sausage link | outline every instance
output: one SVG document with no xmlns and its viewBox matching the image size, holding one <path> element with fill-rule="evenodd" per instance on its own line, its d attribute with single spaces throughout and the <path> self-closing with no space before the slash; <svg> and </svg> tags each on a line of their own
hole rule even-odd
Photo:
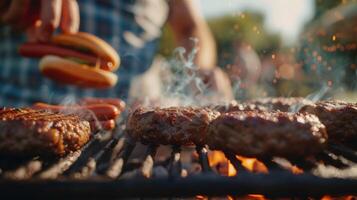
<svg viewBox="0 0 357 200">
<path fill-rule="evenodd" d="M 124 111 L 126 106 L 125 102 L 118 98 L 99 98 L 91 97 L 81 98 L 80 103 L 81 105 L 85 105 L 102 104 L 109 104 L 117 107 L 120 111 Z"/>
<path fill-rule="evenodd" d="M 104 130 L 109 131 L 114 129 L 116 125 L 115 122 L 115 120 L 108 120 L 104 121 L 90 121 L 91 130 L 94 131 Z"/>
<path fill-rule="evenodd" d="M 112 105 L 106 104 L 102 104 L 80 105 L 72 105 L 66 106 L 58 105 L 54 105 L 43 103 L 37 103 L 33 105 L 34 110 L 35 109 L 44 110 L 48 110 L 54 112 L 59 112 L 66 113 L 77 114 L 81 117 L 87 120 L 98 120 L 103 121 L 107 120 L 116 119 L 120 114 L 120 112 L 118 108 Z M 94 116 L 91 114 L 92 112 Z"/>
</svg>

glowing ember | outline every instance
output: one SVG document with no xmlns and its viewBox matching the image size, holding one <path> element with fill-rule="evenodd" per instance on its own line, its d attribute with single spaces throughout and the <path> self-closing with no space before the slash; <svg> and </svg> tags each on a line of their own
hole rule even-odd
<svg viewBox="0 0 357 200">
<path fill-rule="evenodd" d="M 263 195 L 255 194 L 250 194 L 252 195 L 248 195 L 249 199 L 260 200 L 265 200 L 266 199 Z"/>
<path fill-rule="evenodd" d="M 327 195 L 323 197 L 322 196 L 321 200 L 332 200 L 332 197 L 331 196 L 327 196 Z"/>
<path fill-rule="evenodd" d="M 234 167 L 230 162 L 225 156 L 223 152 L 219 151 L 210 151 L 208 155 L 209 162 L 211 167 L 217 170 L 221 175 L 230 176 L 234 176 L 238 173 L 237 172 Z"/>
<path fill-rule="evenodd" d="M 336 35 L 333 35 L 332 37 L 332 41 L 336 41 Z"/>
<path fill-rule="evenodd" d="M 329 196 L 327 195 L 324 196 L 320 199 L 323 200 L 336 200 L 334 199 L 343 200 L 352 200 L 357 198 L 355 196 L 351 196 L 339 197 L 338 198 Z"/>
<path fill-rule="evenodd" d="M 236 198 L 230 197 L 232 196 L 227 196 L 227 199 L 230 200 L 234 200 Z"/>
<path fill-rule="evenodd" d="M 268 173 L 268 168 L 261 162 L 254 158 L 246 158 L 241 156 L 237 156 L 237 159 L 239 159 L 244 167 L 248 169 L 249 171 L 253 172 Z"/>
<path fill-rule="evenodd" d="M 296 166 L 292 166 L 291 168 L 291 172 L 294 174 L 302 174 L 303 172 L 304 171 Z"/>
<path fill-rule="evenodd" d="M 196 199 L 199 200 L 204 200 L 209 199 L 207 197 L 200 195 L 196 195 Z"/>
<path fill-rule="evenodd" d="M 227 162 L 227 160 L 224 154 L 220 151 L 210 151 L 208 155 L 209 162 L 211 167 L 214 166 L 215 166 L 223 162 Z"/>
<path fill-rule="evenodd" d="M 210 151 L 208 155 L 209 162 L 211 167 L 216 170 L 219 174 L 226 176 L 232 176 L 236 175 L 236 172 L 234 168 L 230 163 L 229 161 L 225 156 L 223 152 L 219 151 Z"/>
<path fill-rule="evenodd" d="M 228 161 L 228 176 L 235 176 L 237 173 L 236 169 L 234 167 L 231 163 L 232 162 Z"/>
<path fill-rule="evenodd" d="M 252 194 L 248 195 L 244 197 L 235 198 L 231 196 L 227 196 L 227 199 L 230 200 L 240 199 L 243 200 L 263 200 L 267 199 L 262 195 L 256 194 Z"/>
</svg>

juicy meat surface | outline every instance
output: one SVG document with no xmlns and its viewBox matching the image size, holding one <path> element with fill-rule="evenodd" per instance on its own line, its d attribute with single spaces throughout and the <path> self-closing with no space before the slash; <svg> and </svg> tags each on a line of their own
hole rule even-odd
<svg viewBox="0 0 357 200">
<path fill-rule="evenodd" d="M 257 157 L 259 158 L 277 156 L 286 157 L 293 157 L 306 156 L 317 153 L 322 150 L 326 141 L 327 137 L 326 131 L 324 126 L 315 115 L 309 114 L 299 114 L 279 112 L 247 112 L 234 112 L 222 114 L 211 122 L 208 130 L 207 143 L 211 149 L 235 152 L 233 153 L 248 157 Z"/>
<path fill-rule="evenodd" d="M 235 112 L 238 111 L 265 111 L 269 110 L 265 107 L 260 105 L 249 103 L 240 103 L 234 100 L 224 105 L 213 105 L 209 107 L 210 109 L 215 110 L 221 113 Z"/>
<path fill-rule="evenodd" d="M 131 137 L 144 143 L 161 144 L 184 145 L 193 144 L 200 145 L 204 144 L 208 126 L 212 119 L 216 118 L 220 113 L 203 108 L 185 107 L 171 107 L 169 108 L 156 108 L 152 109 L 144 108 L 137 108 L 129 117 L 127 123 L 127 132 Z"/>
<path fill-rule="evenodd" d="M 62 155 L 79 149 L 89 140 L 91 132 L 89 122 L 82 120 L 77 116 L 73 115 L 54 114 L 48 112 L 30 109 L 2 108 L 0 111 L 0 154 L 21 155 Z"/>
<path fill-rule="evenodd" d="M 311 105 L 314 103 L 313 102 L 305 98 L 301 97 L 275 97 L 269 98 L 271 97 L 267 98 L 263 98 L 247 101 L 248 104 L 254 104 L 257 106 L 264 107 L 266 110 L 275 111 L 291 112 L 292 111 L 296 112 L 302 107 L 306 105 Z"/>
<path fill-rule="evenodd" d="M 318 102 L 316 104 L 304 106 L 299 112 L 307 112 L 313 114 L 315 114 L 326 127 L 329 138 L 332 141 L 344 142 L 345 141 L 352 141 L 357 139 L 357 103 L 348 103 L 341 101 L 332 100 L 328 101 L 324 101 Z"/>
</svg>

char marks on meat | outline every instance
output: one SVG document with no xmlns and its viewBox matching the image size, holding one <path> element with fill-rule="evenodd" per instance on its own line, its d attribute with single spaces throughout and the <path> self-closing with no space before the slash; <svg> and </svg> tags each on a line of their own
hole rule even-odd
<svg viewBox="0 0 357 200">
<path fill-rule="evenodd" d="M 209 127 L 207 138 L 207 143 L 211 149 L 232 151 L 236 154 L 248 157 L 270 157 L 274 156 L 291 157 L 306 156 L 317 153 L 322 150 L 327 138 L 325 127 L 315 115 L 297 113 L 299 114 L 279 112 L 254 112 L 247 111 L 243 112 L 233 112 L 223 114 L 213 120 Z"/>
<path fill-rule="evenodd" d="M 144 143 L 159 144 L 186 145 L 189 144 L 203 145 L 205 141 L 208 126 L 212 119 L 216 118 L 220 114 L 209 109 L 189 107 L 171 107 L 169 108 L 157 108 L 151 109 L 145 108 L 139 108 L 136 110 L 129 116 L 127 124 L 127 131 L 131 137 Z"/>
<path fill-rule="evenodd" d="M 307 112 L 315 115 L 319 117 L 320 121 L 326 126 L 327 132 L 331 141 L 343 142 L 347 142 L 352 141 L 357 139 L 357 103 L 348 103 L 341 101 L 333 100 L 335 101 L 329 100 L 331 101 L 325 101 L 317 102 L 316 104 L 304 106 L 299 112 Z"/>
<path fill-rule="evenodd" d="M 68 115 L 49 113 L 49 112 L 30 109 L 4 108 L 0 110 L 0 154 L 15 155 L 62 155 L 79 149 L 89 140 L 91 132 L 89 122 L 85 121 L 74 115 Z"/>
</svg>

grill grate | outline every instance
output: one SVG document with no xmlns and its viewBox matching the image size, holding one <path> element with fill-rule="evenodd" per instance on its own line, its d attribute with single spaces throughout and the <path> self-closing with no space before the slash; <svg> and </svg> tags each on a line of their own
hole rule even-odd
<svg viewBox="0 0 357 200">
<path fill-rule="evenodd" d="M 224 152 L 224 154 L 238 172 L 233 178 L 220 175 L 211 168 L 208 157 L 209 150 L 203 146 L 197 146 L 194 150 L 198 153 L 199 172 L 190 172 L 183 163 L 184 148 L 179 146 L 172 146 L 170 156 L 163 160 L 157 160 L 156 156 L 159 146 L 153 145 L 148 145 L 143 159 L 139 160 L 133 156 L 138 145 L 125 137 L 124 128 L 120 127 L 112 134 L 104 132 L 97 133 L 93 138 L 82 150 L 74 152 L 59 160 L 39 157 L 17 160 L 5 158 L 0 159 L 0 198 L 24 198 L 33 197 L 38 199 L 87 198 L 94 198 L 143 197 L 191 197 L 196 195 L 215 196 L 261 194 L 271 198 L 276 197 L 320 197 L 327 194 L 332 195 L 357 195 L 357 155 L 354 149 L 336 144 L 331 144 L 327 150 L 314 158 L 289 160 L 282 158 L 264 158 L 260 159 L 269 169 L 269 174 L 253 173 L 246 169 L 235 155 L 230 152 Z M 283 164 L 295 165 L 304 170 L 303 174 L 295 175 Z M 335 172 L 326 177 L 325 168 L 318 168 L 322 165 L 331 167 Z"/>
</svg>

